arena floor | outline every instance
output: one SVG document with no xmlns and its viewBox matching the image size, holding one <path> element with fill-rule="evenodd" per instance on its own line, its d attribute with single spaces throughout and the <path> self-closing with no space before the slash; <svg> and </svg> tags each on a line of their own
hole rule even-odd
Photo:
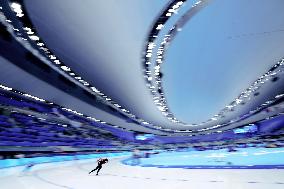
<svg viewBox="0 0 284 189">
<path fill-rule="evenodd" d="M 88 172 L 96 166 L 95 160 L 84 162 L 74 161 L 67 164 L 51 164 L 44 168 L 37 165 L 28 171 L 23 172 L 24 167 L 18 167 L 13 170 L 0 170 L 3 174 L 0 178 L 1 189 L 57 189 L 61 188 L 72 189 L 87 189 L 91 188 L 110 189 L 150 189 L 154 188 L 171 189 L 193 188 L 204 189 L 212 188 L 225 189 L 284 189 L 284 169 L 194 169 L 172 168 L 143 167 L 137 166 L 122 165 L 121 160 L 126 158 L 111 159 L 109 163 L 105 165 L 98 176 L 94 174 L 89 175 Z M 4 172 L 8 176 L 3 176 Z"/>
</svg>

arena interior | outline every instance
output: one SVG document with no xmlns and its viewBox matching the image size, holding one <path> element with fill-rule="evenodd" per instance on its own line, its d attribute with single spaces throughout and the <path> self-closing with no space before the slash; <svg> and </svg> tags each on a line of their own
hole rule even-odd
<svg viewBox="0 0 284 189">
<path fill-rule="evenodd" d="M 276 0 L 99 0 L 0 0 L 0 189 L 87 189 L 91 188 L 110 189 L 177 189 L 190 188 L 203 189 L 208 188 L 229 189 L 284 189 L 284 0 Z"/>
</svg>

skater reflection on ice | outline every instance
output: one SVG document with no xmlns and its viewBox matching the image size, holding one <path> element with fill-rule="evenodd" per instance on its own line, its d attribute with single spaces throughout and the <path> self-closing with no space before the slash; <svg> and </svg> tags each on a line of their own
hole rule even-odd
<svg viewBox="0 0 284 189">
<path fill-rule="evenodd" d="M 141 155 L 139 150 L 135 149 L 132 154 L 132 165 L 136 165 L 140 164 L 140 161 Z"/>
<path fill-rule="evenodd" d="M 33 162 L 29 162 L 31 163 L 26 164 L 24 168 L 19 176 L 21 177 L 22 176 L 28 176 L 28 174 L 31 170 L 33 166 L 34 167 L 36 164 Z"/>
</svg>

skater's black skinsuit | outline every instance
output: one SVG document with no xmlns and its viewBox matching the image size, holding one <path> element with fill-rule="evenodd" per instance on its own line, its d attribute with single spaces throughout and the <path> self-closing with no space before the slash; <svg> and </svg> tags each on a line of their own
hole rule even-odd
<svg viewBox="0 0 284 189">
<path fill-rule="evenodd" d="M 106 159 L 101 159 L 101 157 L 98 161 L 97 160 L 98 164 L 96 168 L 89 172 L 89 174 L 95 171 L 96 170 L 97 170 L 97 174 L 96 174 L 97 176 L 99 172 L 102 167 L 102 165 L 108 162 L 108 161 L 107 157 Z"/>
</svg>

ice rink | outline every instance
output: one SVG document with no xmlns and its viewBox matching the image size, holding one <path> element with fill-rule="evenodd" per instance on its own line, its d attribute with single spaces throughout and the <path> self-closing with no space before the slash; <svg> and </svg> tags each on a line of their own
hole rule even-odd
<svg viewBox="0 0 284 189">
<path fill-rule="evenodd" d="M 73 189 L 87 189 L 91 188 L 110 189 L 143 189 L 147 188 L 152 189 L 156 188 L 171 189 L 191 188 L 206 189 L 210 188 L 227 189 L 284 189 L 284 169 L 193 169 L 171 168 L 142 167 L 138 166 L 130 166 L 122 164 L 121 160 L 126 159 L 124 158 L 112 158 L 109 163 L 105 165 L 98 176 L 94 174 L 89 175 L 88 172 L 96 166 L 95 160 L 76 161 L 65 163 L 58 163 L 46 165 L 37 165 L 29 171 L 23 172 L 24 167 L 19 167 L 1 170 L 1 189 L 56 189 L 60 188 Z M 8 176 L 3 177 L 4 173 Z"/>
</svg>

